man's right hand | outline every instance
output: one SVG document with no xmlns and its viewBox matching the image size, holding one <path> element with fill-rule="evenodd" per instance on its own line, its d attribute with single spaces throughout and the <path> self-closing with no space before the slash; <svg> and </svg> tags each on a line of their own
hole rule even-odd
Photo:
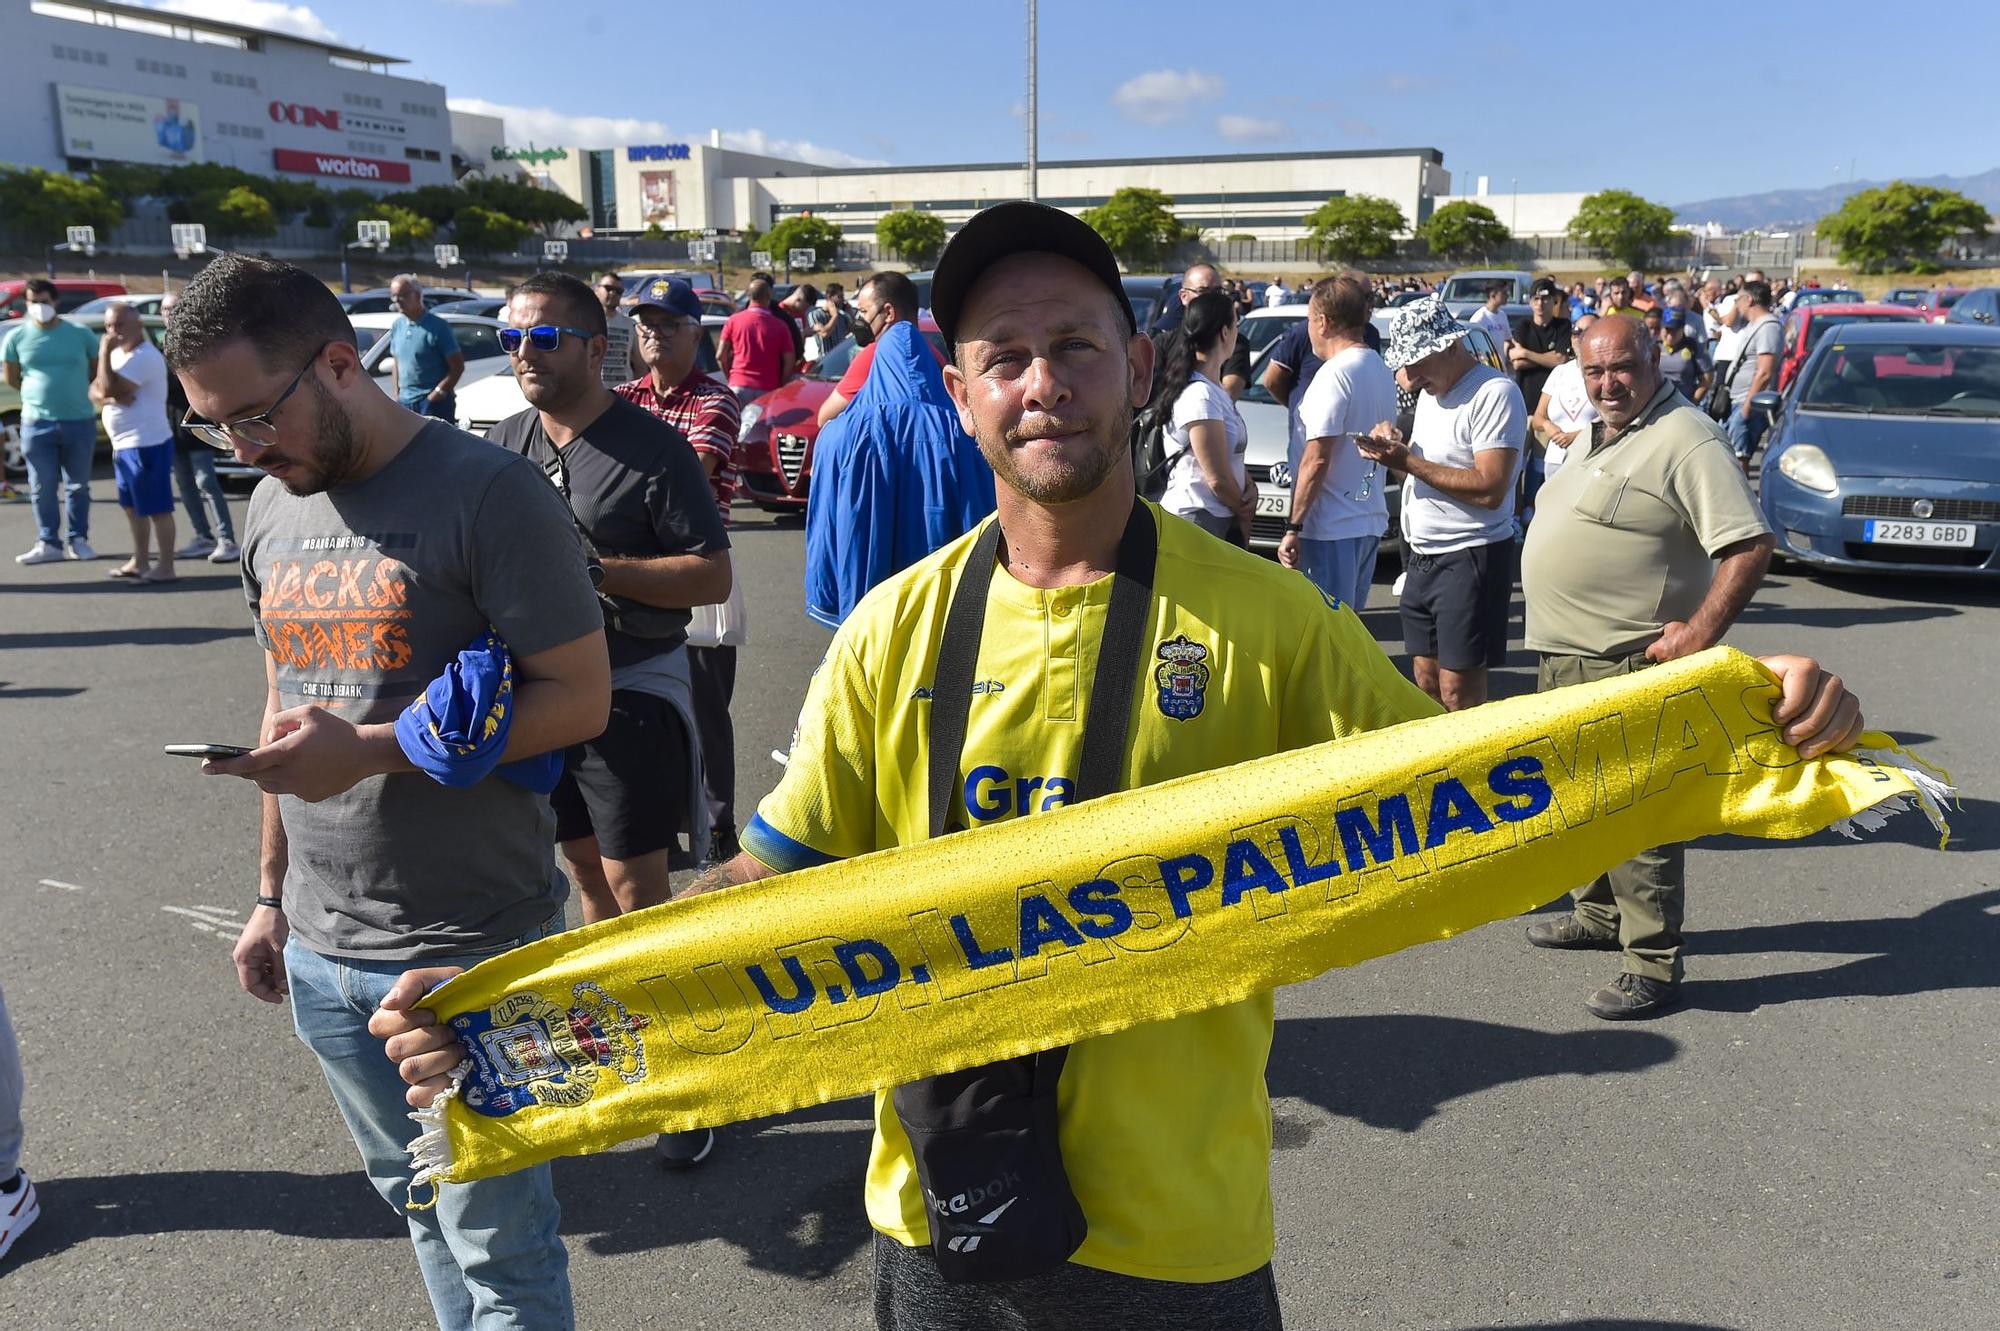
<svg viewBox="0 0 2000 1331">
<path fill-rule="evenodd" d="M 268 906 L 256 906 L 246 923 L 232 952 L 232 958 L 237 970 L 240 986 L 247 992 L 265 1002 L 276 1004 L 282 1002 L 288 991 L 284 952 L 289 933 L 288 921 L 282 911 Z"/>
<path fill-rule="evenodd" d="M 427 1108 L 451 1083 L 450 1074 L 467 1055 L 461 1042 L 446 1028 L 439 1025 L 434 1013 L 417 1005 L 429 991 L 463 971 L 457 967 L 434 967 L 408 971 L 399 977 L 367 1024 L 370 1034 L 384 1041 L 385 1055 L 398 1065 L 399 1074 L 410 1086 L 405 1099 L 412 1107 Z"/>
<path fill-rule="evenodd" d="M 1300 569 L 1299 550 L 1301 538 L 1298 533 L 1287 531 L 1282 537 L 1277 549 L 1277 558 L 1282 567 L 1295 570 Z"/>
</svg>

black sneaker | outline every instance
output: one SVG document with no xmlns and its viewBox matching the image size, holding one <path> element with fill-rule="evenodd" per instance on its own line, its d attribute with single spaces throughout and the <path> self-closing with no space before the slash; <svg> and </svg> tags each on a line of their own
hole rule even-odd
<svg viewBox="0 0 2000 1331">
<path fill-rule="evenodd" d="M 711 843 L 709 851 L 709 863 L 716 864 L 725 863 L 737 856 L 741 850 L 736 828 L 733 824 L 721 824 L 711 829 Z"/>
<path fill-rule="evenodd" d="M 715 1135 L 711 1127 L 682 1132 L 658 1134 L 655 1145 L 656 1156 L 663 1167 L 676 1170 L 689 1169 L 705 1161 L 711 1155 L 715 1142 Z"/>
<path fill-rule="evenodd" d="M 1597 934 L 1587 929 L 1573 913 L 1540 917 L 1528 925 L 1525 932 L 1528 941 L 1536 947 L 1569 950 L 1619 950 L 1619 943 L 1615 936 Z"/>
<path fill-rule="evenodd" d="M 1678 982 L 1657 980 L 1628 973 L 1622 973 L 1586 1000 L 1586 1006 L 1594 1015 L 1607 1020 L 1626 1020 L 1650 1017 L 1676 1006 L 1681 1001 Z"/>
</svg>

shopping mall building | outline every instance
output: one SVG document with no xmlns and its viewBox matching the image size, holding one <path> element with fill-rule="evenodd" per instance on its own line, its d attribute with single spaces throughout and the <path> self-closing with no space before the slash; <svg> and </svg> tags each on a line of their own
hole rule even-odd
<svg viewBox="0 0 2000 1331">
<path fill-rule="evenodd" d="M 453 112 L 453 131 L 461 156 L 490 172 L 518 173 L 570 195 L 591 209 L 593 227 L 602 232 L 766 229 L 783 218 L 810 213 L 830 220 L 849 238 L 872 238 L 875 224 L 886 212 L 911 208 L 936 213 L 952 230 L 988 203 L 1027 196 L 1028 184 L 1022 162 L 834 168 L 728 150 L 712 132 L 709 142 L 636 144 L 614 147 L 540 146 L 507 142 L 498 119 Z M 1216 234 L 1278 239 L 1305 234 L 1305 216 L 1334 196 L 1363 193 L 1391 199 L 1413 226 L 1427 219 L 1437 201 L 1450 193 L 1450 177 L 1436 148 L 1225 155 L 1205 158 L 1125 158 L 1041 163 L 1037 195 L 1045 202 L 1078 211 L 1100 204 L 1121 187 L 1145 187 L 1167 193 L 1181 222 Z"/>
<path fill-rule="evenodd" d="M 6 52 L 8 74 L 0 80 L 0 162 L 80 172 L 111 161 L 168 166 L 208 161 L 335 188 L 359 186 L 385 192 L 453 181 L 452 142 L 443 86 L 393 75 L 394 57 L 252 27 L 104 0 L 8 0 L 0 6 L 0 52 Z"/>
</svg>

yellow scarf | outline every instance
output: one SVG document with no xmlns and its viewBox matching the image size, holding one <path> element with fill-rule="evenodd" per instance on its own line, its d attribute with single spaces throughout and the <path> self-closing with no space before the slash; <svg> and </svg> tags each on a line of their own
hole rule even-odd
<svg viewBox="0 0 2000 1331">
<path fill-rule="evenodd" d="M 1883 814 L 1918 803 L 1942 831 L 1945 787 L 1884 735 L 1870 734 L 1855 753 L 1806 761 L 1777 737 L 1770 711 L 1780 692 L 1769 670 L 1735 650 L 1716 649 L 1632 676 L 1500 702 L 661 906 L 527 945 L 441 985 L 426 1003 L 469 1047 L 454 1089 L 420 1114 L 413 1183 L 465 1182 L 642 1136 L 780 1113 L 1210 1008 L 1534 908 L 1644 848 L 1719 833 L 1796 839 L 1832 825 L 1878 827 Z"/>
</svg>

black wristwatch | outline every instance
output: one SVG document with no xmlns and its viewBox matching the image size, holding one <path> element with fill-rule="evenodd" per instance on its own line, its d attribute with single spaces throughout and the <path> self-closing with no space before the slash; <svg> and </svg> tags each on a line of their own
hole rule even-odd
<svg viewBox="0 0 2000 1331">
<path fill-rule="evenodd" d="M 1284 522 L 1284 531 L 1289 534 L 1302 534 L 1303 528 L 1301 523 L 1290 521 Z"/>
<path fill-rule="evenodd" d="M 255 904 L 260 907 L 269 907 L 283 913 L 283 903 L 280 897 L 266 895 L 257 895 Z"/>
</svg>

